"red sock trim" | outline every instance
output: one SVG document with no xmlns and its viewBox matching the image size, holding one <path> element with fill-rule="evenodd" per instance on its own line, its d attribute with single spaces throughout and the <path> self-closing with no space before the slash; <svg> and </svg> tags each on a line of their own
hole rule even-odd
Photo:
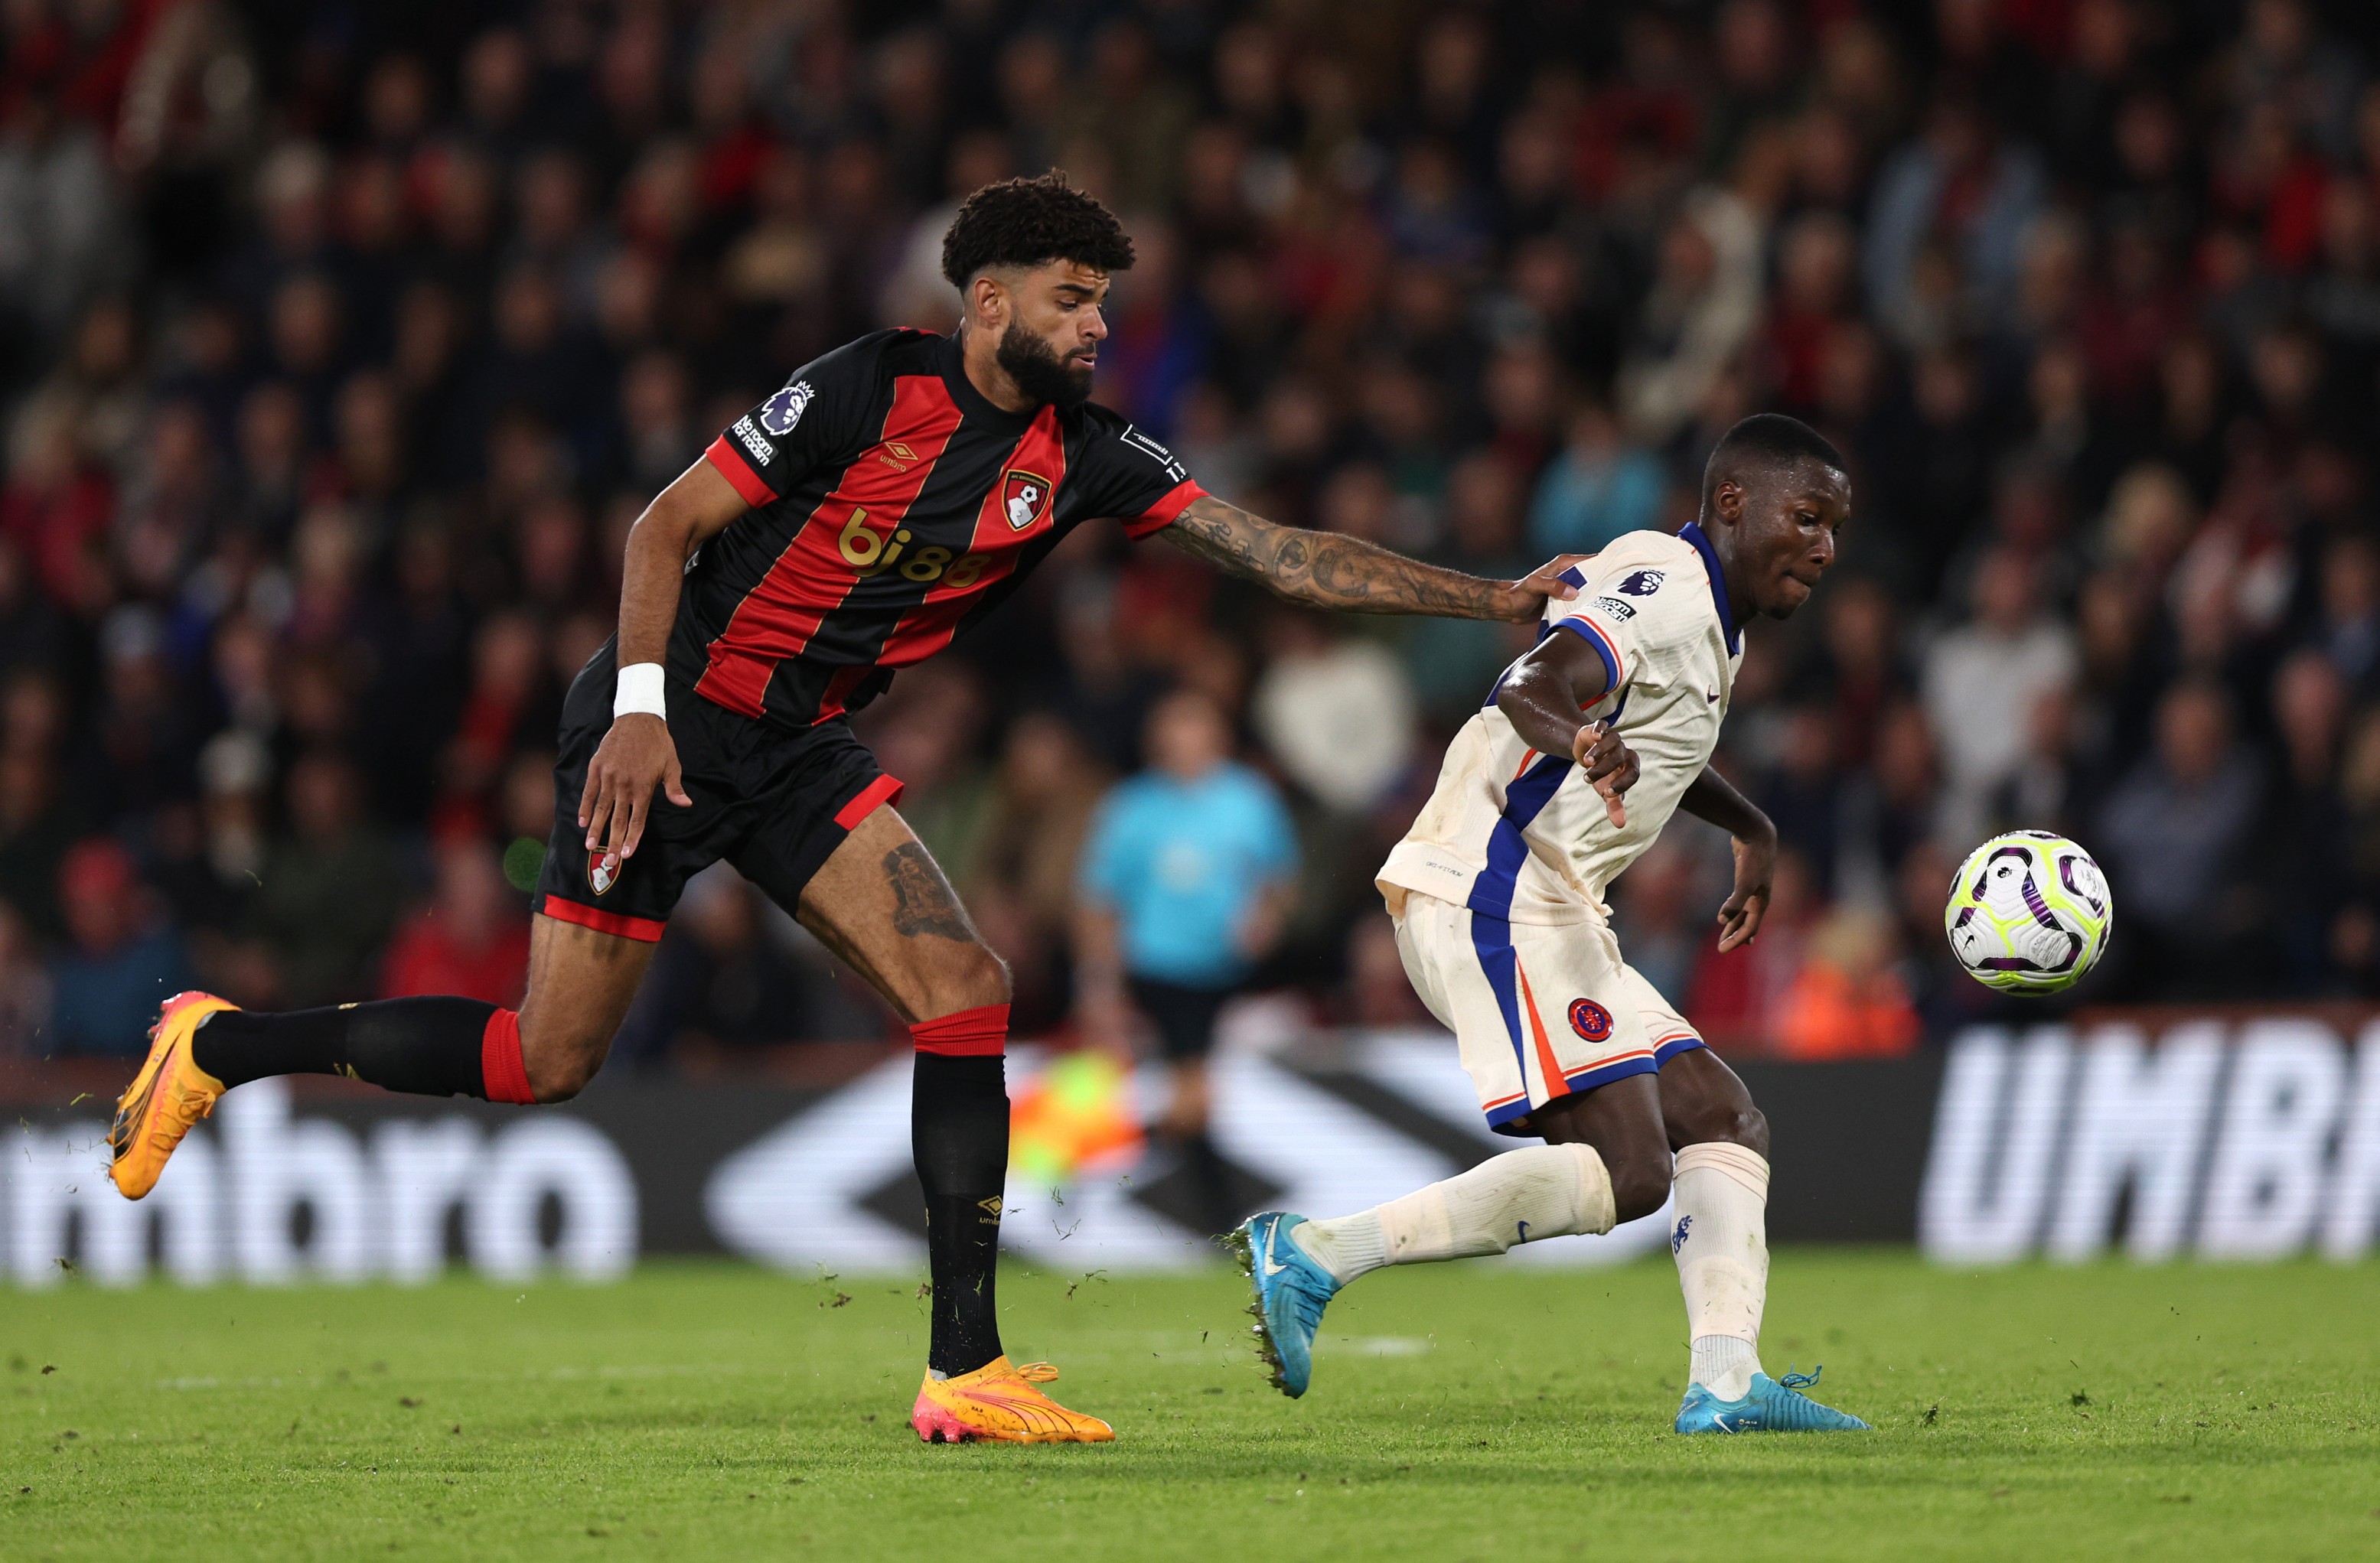
<svg viewBox="0 0 2380 1563">
<path fill-rule="evenodd" d="M 879 806 L 896 803 L 905 790 L 905 783 L 890 775 L 880 775 L 842 807 L 834 817 L 835 823 L 846 831 L 853 830 Z"/>
<path fill-rule="evenodd" d="M 1011 1006 L 1005 1003 L 975 1008 L 914 1024 L 910 1027 L 917 1051 L 954 1057 L 1000 1056 L 1003 1054 Z"/>
<path fill-rule="evenodd" d="M 528 1080 L 519 1033 L 517 1011 L 498 1009 L 492 1013 L 483 1030 L 482 1049 L 483 1087 L 488 1101 L 534 1106 L 536 1099 Z"/>
</svg>

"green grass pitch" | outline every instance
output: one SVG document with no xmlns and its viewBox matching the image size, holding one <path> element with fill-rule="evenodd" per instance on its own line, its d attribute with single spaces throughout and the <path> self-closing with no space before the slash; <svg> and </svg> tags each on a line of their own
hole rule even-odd
<svg viewBox="0 0 2380 1563">
<path fill-rule="evenodd" d="M 1236 1276 L 1135 1280 L 1014 1271 L 1003 1279 L 1004 1325 L 1014 1354 L 1059 1361 L 1063 1399 L 1111 1419 L 1120 1439 L 1109 1448 L 919 1447 L 905 1424 L 922 1359 L 924 1313 L 913 1280 L 792 1280 L 730 1265 L 655 1265 L 618 1288 L 501 1288 L 462 1278 L 428 1289 L 0 1293 L 0 1557 L 842 1557 L 1360 1558 L 2369 1558 L 2380 1556 L 2380 1269 L 2319 1266 L 1936 1270 L 1903 1254 L 1789 1252 L 1776 1257 L 1765 1359 L 1772 1371 L 1825 1363 L 1822 1396 L 1876 1423 L 1875 1436 L 1681 1439 L 1666 1431 L 1682 1387 L 1682 1310 L 1667 1262 L 1569 1275 L 1483 1262 L 1378 1275 L 1333 1305 L 1310 1396 L 1290 1403 L 1264 1386 L 1246 1344 Z"/>
</svg>

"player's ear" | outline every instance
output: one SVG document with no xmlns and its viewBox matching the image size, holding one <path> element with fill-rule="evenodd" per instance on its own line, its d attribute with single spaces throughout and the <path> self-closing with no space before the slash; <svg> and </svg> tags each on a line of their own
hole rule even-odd
<svg viewBox="0 0 2380 1563">
<path fill-rule="evenodd" d="M 1730 525 L 1740 522 L 1742 515 L 1745 495 L 1742 486 L 1733 479 L 1723 479 L 1715 486 L 1712 502 L 1714 510 L 1719 518 Z"/>
<path fill-rule="evenodd" d="M 1004 324 L 1008 309 L 1007 291 L 996 278 L 988 273 L 982 273 L 972 279 L 967 292 L 971 317 L 984 327 L 996 330 Z"/>
</svg>

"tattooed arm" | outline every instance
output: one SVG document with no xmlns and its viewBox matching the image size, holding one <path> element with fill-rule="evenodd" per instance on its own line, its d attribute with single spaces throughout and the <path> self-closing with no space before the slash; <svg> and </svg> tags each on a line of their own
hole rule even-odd
<svg viewBox="0 0 2380 1563">
<path fill-rule="evenodd" d="M 1415 561 L 1353 537 L 1277 525 L 1215 498 L 1202 495 L 1160 534 L 1177 546 L 1233 574 L 1256 580 L 1281 598 L 1341 611 L 1518 621 L 1537 618 L 1547 598 L 1571 599 L 1575 589 L 1557 577 L 1578 556 L 1565 555 L 1519 581 L 1491 581 Z"/>
</svg>

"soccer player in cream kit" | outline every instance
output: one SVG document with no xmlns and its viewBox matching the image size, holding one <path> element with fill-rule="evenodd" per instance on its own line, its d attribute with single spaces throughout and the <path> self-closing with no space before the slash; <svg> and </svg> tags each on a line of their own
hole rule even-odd
<svg viewBox="0 0 2380 1563">
<path fill-rule="evenodd" d="M 1311 1342 L 1336 1290 L 1378 1266 L 1503 1253 L 1518 1242 L 1590 1232 L 1656 1213 L 1675 1188 L 1674 1251 L 1690 1324 L 1689 1386 L 1674 1424 L 1679 1433 L 1863 1430 L 1867 1424 L 1800 1393 L 1814 1378 L 1770 1379 L 1755 1351 L 1766 1295 L 1767 1124 L 1740 1081 L 1667 1000 L 1622 960 L 1602 896 L 1681 807 L 1733 837 L 1735 886 L 1719 911 L 1722 952 L 1752 939 L 1765 914 L 1776 850 L 1775 827 L 1709 766 L 1742 659 L 1743 624 L 1755 616 L 1786 618 L 1806 600 L 1831 562 L 1851 499 L 1842 459 L 1822 437 L 1791 418 L 1759 414 L 1729 430 L 1706 463 L 1699 517 L 1680 534 L 1629 533 L 1565 575 L 1576 597 L 1549 602 L 1537 645 L 1515 662 L 1448 749 L 1433 796 L 1378 874 L 1409 977 L 1430 1011 L 1451 1030 L 1490 1129 L 1543 1140 L 1370 1210 L 1326 1220 L 1267 1211 L 1232 1235 L 1255 1288 L 1258 1336 L 1280 1388 L 1298 1397 L 1309 1385 Z"/>
</svg>

